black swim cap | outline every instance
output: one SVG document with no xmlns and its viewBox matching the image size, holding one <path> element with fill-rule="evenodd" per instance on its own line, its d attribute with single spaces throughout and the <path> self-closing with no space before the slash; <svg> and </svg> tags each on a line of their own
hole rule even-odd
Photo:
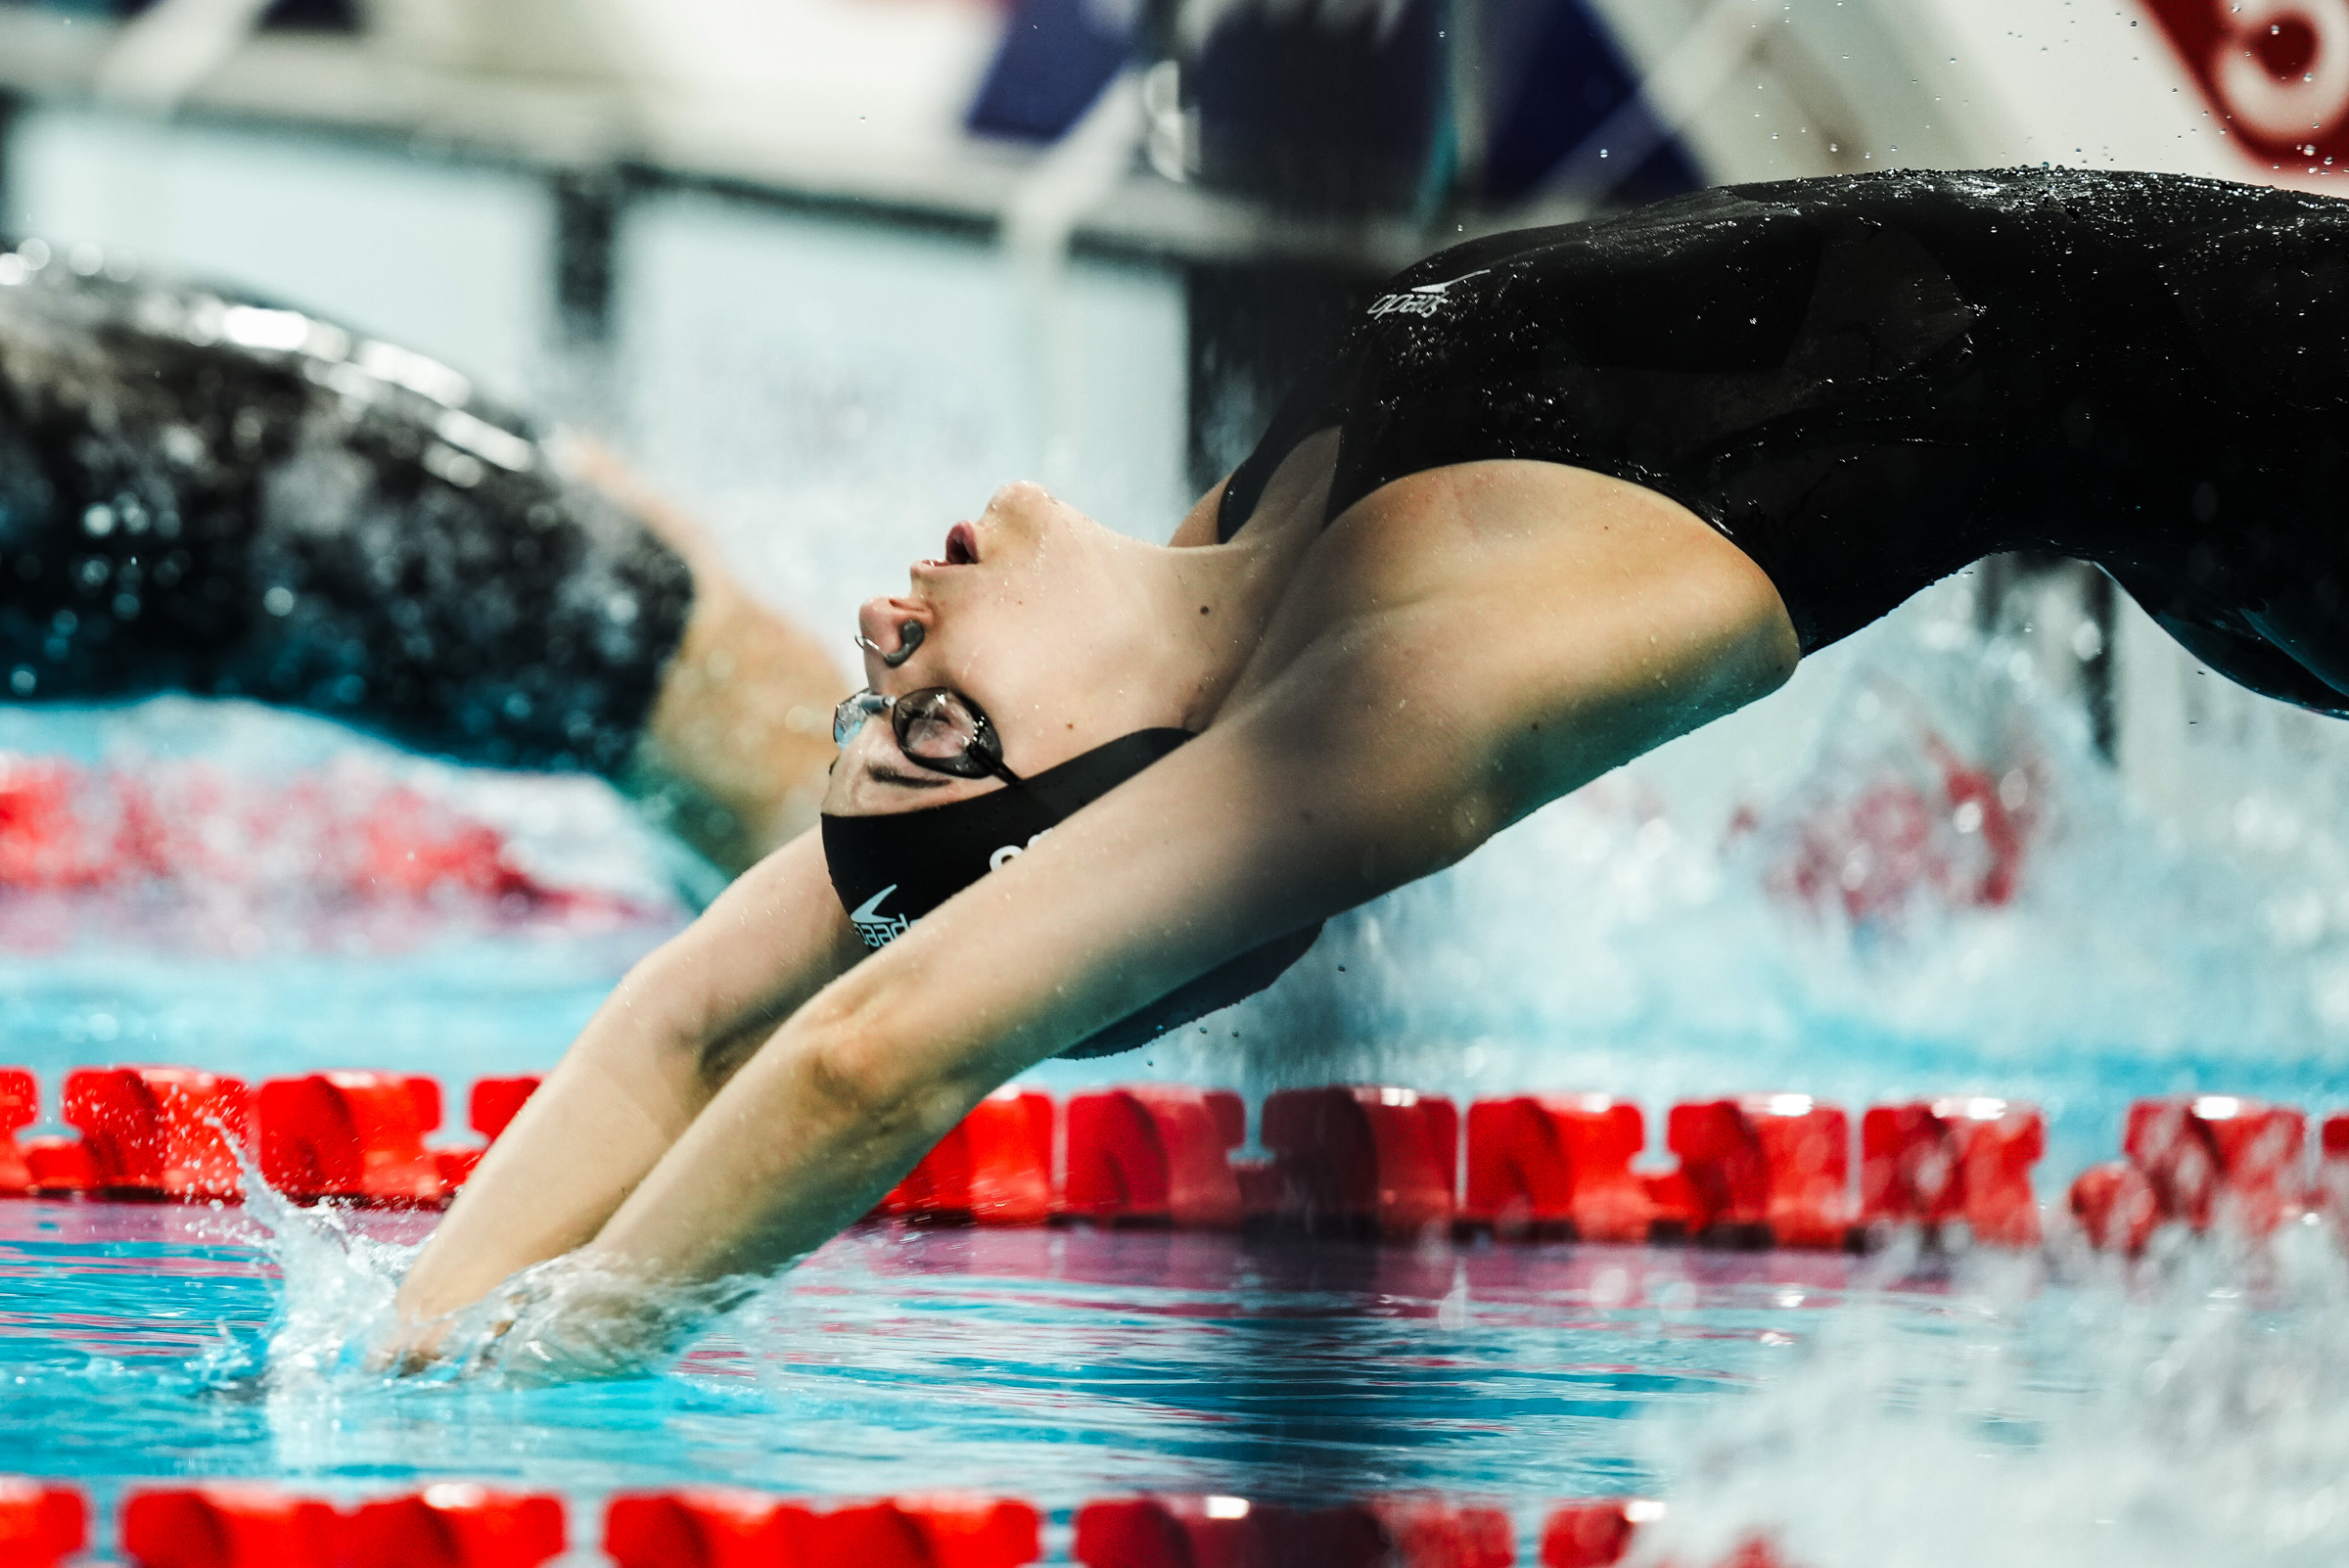
<svg viewBox="0 0 2349 1568">
<path fill-rule="evenodd" d="M 1068 816 L 1190 740 L 1190 731 L 1163 727 L 1125 735 L 1011 787 L 939 807 L 882 815 L 822 816 L 821 826 L 828 872 L 842 903 L 868 948 L 884 946 L 947 899 L 1018 854 Z M 1065 1057 L 1093 1057 L 1130 1049 L 1266 988 L 1310 948 L 1321 929 L 1319 922 L 1240 954 L 1061 1053 Z"/>
</svg>

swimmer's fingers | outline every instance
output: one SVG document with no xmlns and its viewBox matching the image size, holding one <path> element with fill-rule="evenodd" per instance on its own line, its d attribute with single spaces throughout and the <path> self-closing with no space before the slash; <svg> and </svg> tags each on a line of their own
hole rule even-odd
<svg viewBox="0 0 2349 1568">
<path fill-rule="evenodd" d="M 444 1359 L 447 1341 L 453 1325 L 446 1317 L 416 1323 L 401 1323 L 389 1338 L 369 1349 L 361 1366 L 370 1375 L 392 1378 L 410 1378 L 426 1374 L 439 1366 Z"/>
<path fill-rule="evenodd" d="M 465 1313 L 453 1345 L 443 1340 L 430 1368 L 446 1367 L 460 1376 L 488 1376 L 523 1385 L 644 1376 L 690 1340 L 710 1318 L 741 1295 L 733 1282 L 687 1288 L 662 1285 L 573 1253 L 516 1274 L 481 1306 Z"/>
<path fill-rule="evenodd" d="M 460 1378 L 475 1375 L 495 1361 L 499 1346 L 534 1305 L 548 1293 L 545 1282 L 518 1276 L 475 1308 L 421 1320 L 401 1321 L 391 1336 L 370 1351 L 363 1364 L 370 1374 L 394 1379 Z"/>
</svg>

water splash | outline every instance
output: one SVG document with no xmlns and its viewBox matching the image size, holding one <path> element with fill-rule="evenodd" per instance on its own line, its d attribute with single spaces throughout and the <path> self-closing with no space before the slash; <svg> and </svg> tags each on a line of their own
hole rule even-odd
<svg viewBox="0 0 2349 1568">
<path fill-rule="evenodd" d="M 421 1325 L 402 1322 L 395 1306 L 400 1282 L 421 1252 L 434 1217 L 360 1212 L 328 1202 L 305 1208 L 268 1186 L 248 1151 L 231 1141 L 244 1179 L 247 1237 L 272 1265 L 275 1309 L 261 1353 L 228 1347 L 207 1361 L 207 1373 L 226 1383 L 257 1378 L 273 1399 L 294 1404 L 386 1389 L 420 1389 L 442 1383 L 514 1388 L 655 1375 L 726 1311 L 771 1287 L 766 1276 L 730 1277 L 692 1286 L 650 1285 L 623 1270 L 575 1253 L 519 1270 L 471 1306 Z"/>
<path fill-rule="evenodd" d="M 1896 1294 L 1855 1295 L 1752 1397 L 1708 1409 L 1702 1430 L 1683 1420 L 1651 1423 L 1649 1456 L 1671 1483 L 1671 1516 L 1646 1548 L 1686 1561 L 1709 1561 L 1756 1530 L 1775 1537 L 1787 1562 L 1806 1568 L 1928 1568 L 1994 1561 L 2141 1568 L 2217 1562 L 2290 1565 L 2339 1562 L 2349 1543 L 2349 1274 L 2336 1234 L 2311 1221 L 2259 1247 L 2177 1235 L 2138 1266 L 2056 1251 L 2048 1260 L 1970 1260 L 1930 1312 Z"/>
</svg>

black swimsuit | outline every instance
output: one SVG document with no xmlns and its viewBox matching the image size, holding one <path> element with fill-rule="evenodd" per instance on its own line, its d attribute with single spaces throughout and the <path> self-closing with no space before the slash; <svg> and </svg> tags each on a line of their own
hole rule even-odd
<svg viewBox="0 0 2349 1568">
<path fill-rule="evenodd" d="M 0 700 L 114 700 L 172 688 L 302 706 L 428 751 L 498 765 L 619 771 L 628 760 L 690 610 L 692 582 L 679 558 L 600 495 L 560 480 L 523 425 L 475 398 L 463 377 L 428 359 L 310 317 L 200 289 L 79 277 L 58 260 L 34 270 L 0 247 Z"/>
<path fill-rule="evenodd" d="M 2028 547 L 2096 561 L 2198 657 L 2255 690 L 2337 715 L 2349 704 L 2349 202 L 2167 175 L 2028 170 L 1841 177 L 1710 191 L 1586 223 L 1503 235 L 1451 249 L 1399 275 L 1281 411 L 1221 500 L 1223 537 L 1246 522 L 1282 458 L 1316 430 L 1341 431 L 1329 516 L 1396 478 L 1479 458 L 1535 458 L 1597 470 L 1672 496 L 1742 547 L 1776 585 L 1807 652 L 1846 636 L 1929 583 L 1992 552 Z"/>
</svg>

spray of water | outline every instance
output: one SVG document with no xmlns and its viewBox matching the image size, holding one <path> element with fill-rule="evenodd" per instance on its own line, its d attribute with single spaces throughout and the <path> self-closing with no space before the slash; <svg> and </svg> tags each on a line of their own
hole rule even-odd
<svg viewBox="0 0 2349 1568">
<path fill-rule="evenodd" d="M 2045 1258 L 1965 1260 L 1946 1294 L 1858 1292 L 1748 1398 L 1706 1409 L 1702 1423 L 1657 1420 L 1648 1428 L 1650 1461 L 1671 1480 L 1669 1515 L 1643 1545 L 1647 1560 L 1717 1561 L 1739 1538 L 1766 1533 L 1799 1568 L 1930 1568 L 1991 1561 L 2096 1566 L 2338 1563 L 2349 1545 L 2349 1274 L 2336 1235 L 2312 1220 L 2259 1246 L 2173 1235 L 2137 1265 L 2057 1250 Z"/>
<path fill-rule="evenodd" d="M 719 1314 L 763 1287 L 763 1279 L 730 1279 L 690 1287 L 655 1286 L 572 1255 L 521 1270 L 470 1307 L 423 1325 L 403 1324 L 394 1308 L 399 1281 L 422 1249 L 419 1224 L 367 1222 L 379 1220 L 327 1202 L 305 1208 L 268 1186 L 247 1150 L 231 1140 L 245 1182 L 244 1230 L 274 1268 L 276 1308 L 262 1346 L 222 1345 L 202 1370 L 214 1386 L 258 1379 L 274 1399 L 294 1405 L 379 1388 L 422 1388 L 462 1382 L 486 1387 L 517 1387 L 641 1376 L 657 1372 Z"/>
</svg>

